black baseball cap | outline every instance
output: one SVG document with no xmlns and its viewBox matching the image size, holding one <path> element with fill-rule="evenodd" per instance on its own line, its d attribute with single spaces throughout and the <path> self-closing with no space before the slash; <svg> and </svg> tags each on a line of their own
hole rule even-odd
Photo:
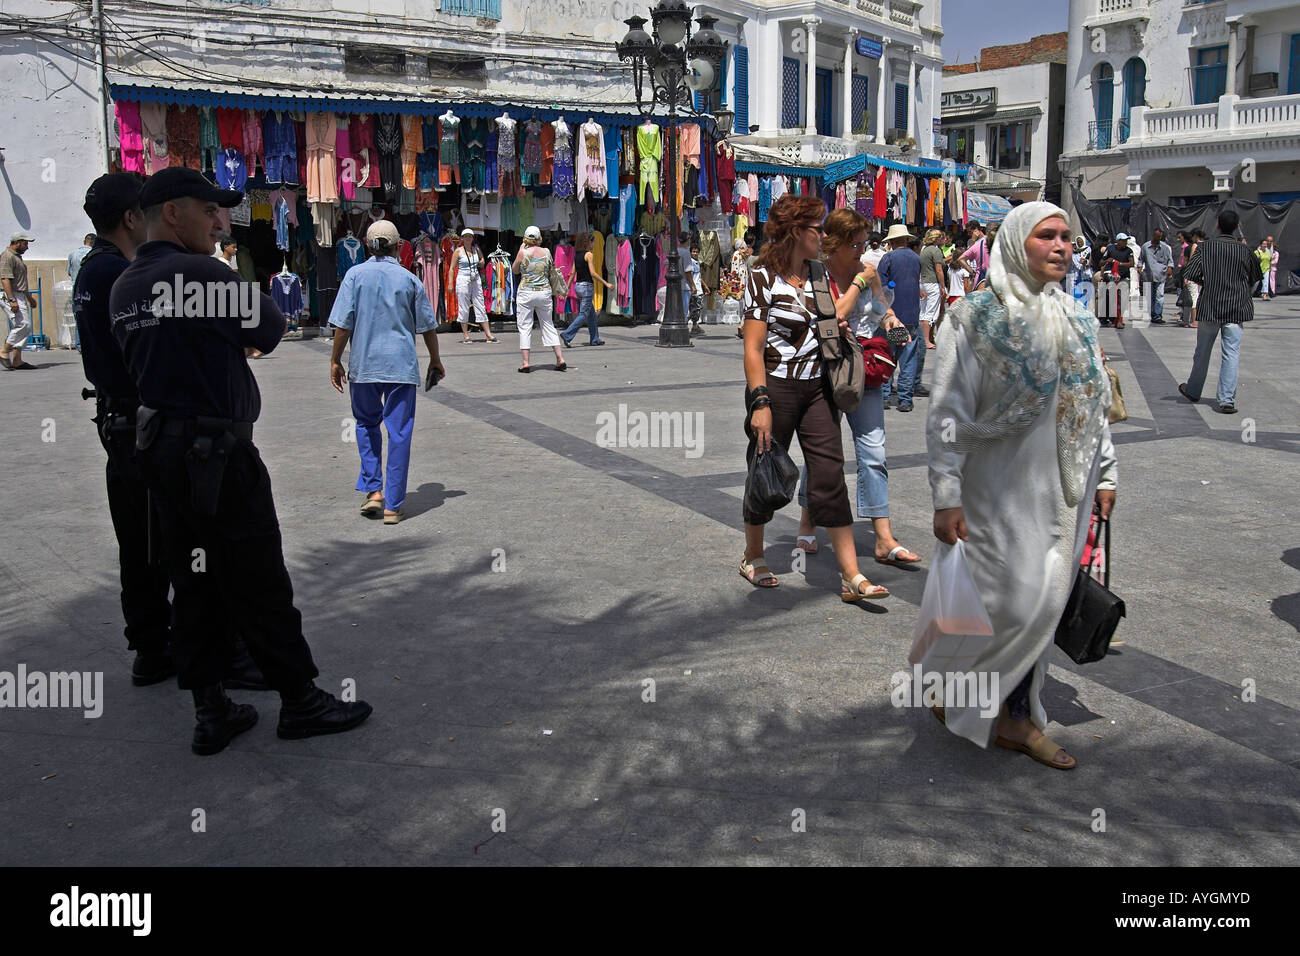
<svg viewBox="0 0 1300 956">
<path fill-rule="evenodd" d="M 144 181 L 138 174 L 122 172 L 103 175 L 93 181 L 87 190 L 83 207 L 87 215 L 93 219 L 102 216 L 115 216 L 138 206 Z"/>
<path fill-rule="evenodd" d="M 227 208 L 239 205 L 243 198 L 243 192 L 221 189 L 209 182 L 199 171 L 185 167 L 170 166 L 150 176 L 146 181 L 139 197 L 141 208 L 147 208 L 180 198 L 191 197 Z"/>
</svg>

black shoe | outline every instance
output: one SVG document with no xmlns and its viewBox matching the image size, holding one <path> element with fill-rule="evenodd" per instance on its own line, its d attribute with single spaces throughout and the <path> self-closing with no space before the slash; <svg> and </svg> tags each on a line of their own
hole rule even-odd
<svg viewBox="0 0 1300 956">
<path fill-rule="evenodd" d="M 1178 390 L 1180 394 L 1190 402 L 1194 403 L 1194 404 L 1199 402 L 1199 397 L 1195 398 L 1189 395 L 1186 389 L 1186 383 L 1178 384 Z"/>
<path fill-rule="evenodd" d="M 905 404 L 899 404 L 896 410 L 903 413 L 912 412 L 913 410 L 913 404 L 909 403 Z"/>
<path fill-rule="evenodd" d="M 1231 415 L 1238 413 L 1235 404 L 1231 403 L 1225 404 L 1217 404 L 1217 411 L 1223 414 Z"/>
<path fill-rule="evenodd" d="M 891 394 L 890 396 L 886 396 L 883 400 L 883 407 L 888 408 L 895 407 L 897 403 L 897 400 L 895 396 Z"/>
<path fill-rule="evenodd" d="M 159 683 L 175 675 L 176 669 L 172 656 L 165 651 L 137 651 L 132 668 L 132 683 L 136 686 L 147 686 Z"/>
<path fill-rule="evenodd" d="M 1162 325 L 1167 324 L 1163 318 L 1151 318 L 1151 325 Z"/>
<path fill-rule="evenodd" d="M 196 709 L 196 722 L 191 749 L 197 755 L 212 755 L 224 750 L 237 735 L 249 729 L 256 724 L 258 717 L 257 711 L 251 705 L 237 704 L 227 696 L 221 684 L 217 683 L 192 691 Z"/>
<path fill-rule="evenodd" d="M 931 393 L 929 389 L 919 386 L 914 389 L 914 397 L 929 397 Z"/>
<path fill-rule="evenodd" d="M 277 733 L 282 739 L 299 739 L 348 731 L 362 723 L 372 712 L 373 708 L 366 701 L 344 702 L 309 683 L 306 690 L 293 696 L 282 693 L 282 703 Z"/>
<path fill-rule="evenodd" d="M 237 644 L 234 656 L 223 680 L 223 686 L 228 689 L 243 689 L 257 691 L 266 691 L 271 689 L 258 665 L 253 660 L 242 642 Z"/>
</svg>

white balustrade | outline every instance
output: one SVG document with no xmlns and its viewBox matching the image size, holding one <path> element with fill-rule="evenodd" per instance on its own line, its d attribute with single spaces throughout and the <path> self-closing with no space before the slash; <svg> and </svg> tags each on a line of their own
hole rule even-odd
<svg viewBox="0 0 1300 956">
<path fill-rule="evenodd" d="M 1300 95 L 1283 96 L 1238 100 L 1234 110 L 1234 120 L 1236 129 L 1264 129 L 1275 130 L 1281 127 L 1293 127 L 1300 124 Z"/>
<path fill-rule="evenodd" d="M 1144 112 L 1143 130 L 1133 130 L 1133 138 L 1163 138 L 1196 133 L 1212 132 L 1218 129 L 1218 104 L 1207 104 L 1166 109 L 1149 109 Z"/>
</svg>

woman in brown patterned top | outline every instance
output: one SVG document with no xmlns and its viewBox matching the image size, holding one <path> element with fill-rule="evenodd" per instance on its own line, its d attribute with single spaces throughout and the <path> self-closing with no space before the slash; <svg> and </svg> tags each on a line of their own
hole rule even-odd
<svg viewBox="0 0 1300 956">
<path fill-rule="evenodd" d="M 819 199 L 787 195 L 772 204 L 765 229 L 767 243 L 749 276 L 744 305 L 744 364 L 747 382 L 747 463 L 775 439 L 787 450 L 796 434 L 809 473 L 807 506 L 814 524 L 827 528 L 842 573 L 841 597 L 845 602 L 889 597 L 888 589 L 873 586 L 859 571 L 852 526 L 853 518 L 843 472 L 844 464 L 841 434 L 824 381 L 814 327 L 815 315 L 806 262 L 820 257 L 826 207 Z M 768 589 L 779 585 L 764 560 L 764 527 L 773 516 L 744 511 L 746 550 L 739 572 L 754 585 Z M 841 320 L 841 335 L 847 331 L 847 322 Z"/>
</svg>

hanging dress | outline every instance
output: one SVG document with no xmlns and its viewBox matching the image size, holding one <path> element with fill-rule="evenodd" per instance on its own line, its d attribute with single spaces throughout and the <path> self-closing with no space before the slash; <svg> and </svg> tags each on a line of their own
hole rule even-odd
<svg viewBox="0 0 1300 956">
<path fill-rule="evenodd" d="M 553 173 L 554 196 L 558 199 L 568 199 L 574 197 L 576 191 L 572 135 L 568 125 L 561 119 L 554 123 L 555 139 L 555 153 Z"/>
</svg>

